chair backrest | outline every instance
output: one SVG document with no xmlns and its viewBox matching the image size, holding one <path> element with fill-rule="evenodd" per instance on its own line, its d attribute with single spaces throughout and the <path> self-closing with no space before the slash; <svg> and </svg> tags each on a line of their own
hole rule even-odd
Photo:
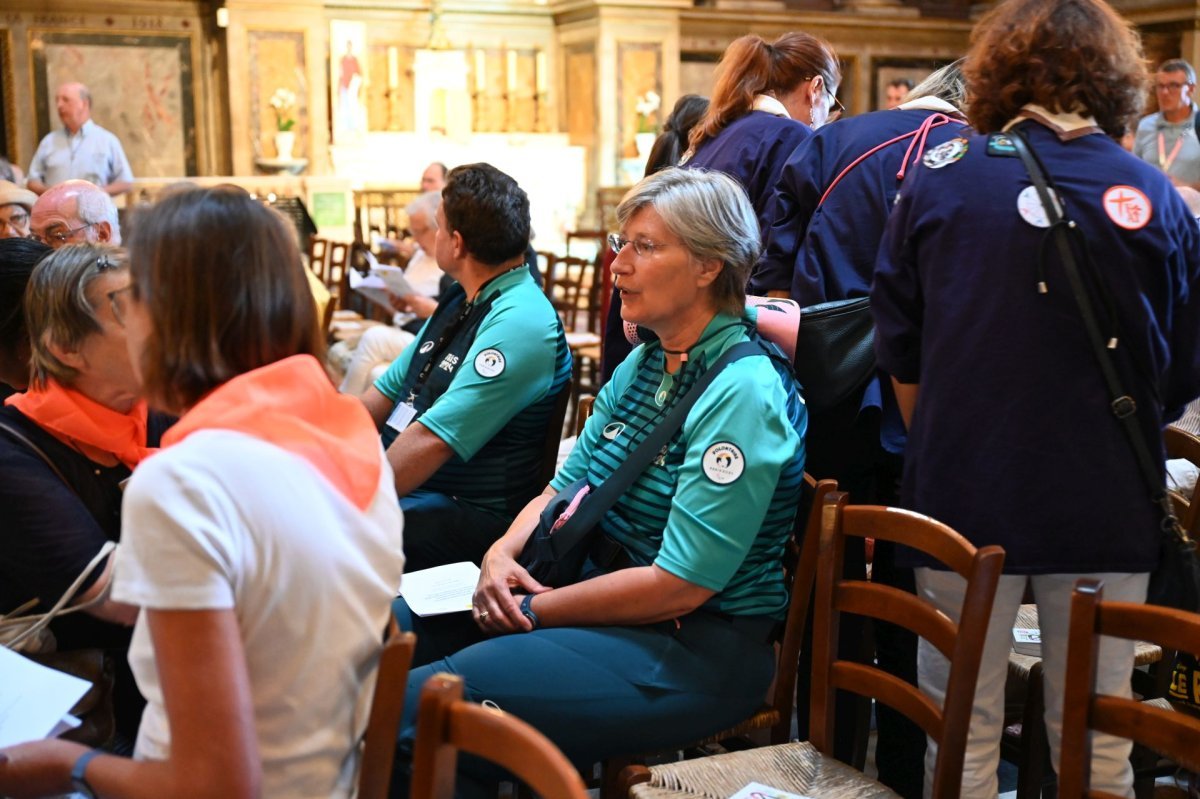
<svg viewBox="0 0 1200 799">
<path fill-rule="evenodd" d="M 319 277 L 322 277 L 326 269 L 326 260 L 328 256 L 330 240 L 315 236 L 309 237 L 308 251 L 310 269 Z"/>
<path fill-rule="evenodd" d="M 543 454 L 540 469 L 539 481 L 543 487 L 549 484 L 557 469 L 557 463 L 559 448 L 563 435 L 564 423 L 573 385 L 573 379 L 568 379 L 557 396 L 548 418 L 545 433 Z"/>
<path fill-rule="evenodd" d="M 602 252 L 605 246 L 608 231 L 595 229 L 593 230 L 581 230 L 567 231 L 565 238 L 565 247 L 566 255 L 571 255 L 571 246 L 573 241 L 594 241 L 598 252 Z"/>
<path fill-rule="evenodd" d="M 780 744 L 789 741 L 799 656 L 805 625 L 813 594 L 821 528 L 822 509 L 825 497 L 837 491 L 838 483 L 832 479 L 817 481 L 806 472 L 804 476 L 801 510 L 807 506 L 808 510 L 802 521 L 798 518 L 784 558 L 785 582 L 789 585 L 790 597 L 782 639 L 778 652 L 776 677 L 770 702 L 776 711 L 778 720 L 770 732 L 771 744 Z"/>
<path fill-rule="evenodd" d="M 379 663 L 360 765 L 357 799 L 386 799 L 389 794 L 389 786 L 394 760 L 397 733 L 404 706 L 408 674 L 415 649 L 416 637 L 412 632 L 401 633 L 393 617 L 389 623 Z"/>
<path fill-rule="evenodd" d="M 568 333 L 584 331 L 600 334 L 600 320 L 599 285 L 596 280 L 596 261 L 581 258 L 562 256 L 555 259 L 551 275 L 547 276 L 547 295 L 558 312 Z"/>
<path fill-rule="evenodd" d="M 574 432 L 577 437 L 581 435 L 588 419 L 591 415 L 593 410 L 595 399 L 595 395 L 591 394 L 583 394 L 577 400 L 576 424 Z"/>
<path fill-rule="evenodd" d="M 462 699 L 463 685 L 461 677 L 438 673 L 429 679 L 421 693 L 413 758 L 413 776 L 409 795 L 411 799 L 450 799 L 454 793 L 458 750 L 481 757 L 506 769 L 545 799 L 588 799 L 582 778 L 558 748 L 542 734 L 523 721 L 498 709 L 485 707 Z"/>
<path fill-rule="evenodd" d="M 977 549 L 951 528 L 921 514 L 895 508 L 875 506 L 847 506 L 847 494 L 838 491 L 825 497 L 822 513 L 814 619 L 810 739 L 822 753 L 832 754 L 835 690 L 843 690 L 877 699 L 907 716 L 939 743 L 932 788 L 933 799 L 946 799 L 959 796 L 967 735 L 987 626 L 1004 559 L 1004 551 L 997 545 Z M 870 665 L 836 659 L 840 613 L 851 613 L 892 623 L 912 631 L 938 649 L 951 663 L 943 708 L 905 681 Z M 967 587 L 958 624 L 918 597 L 894 587 L 842 578 L 846 536 L 892 541 L 924 552 L 967 580 Z"/>
<path fill-rule="evenodd" d="M 1059 781 L 1059 799 L 1113 796 L 1089 788 L 1091 757 L 1089 729 L 1130 739 L 1168 757 L 1190 771 L 1200 771 L 1200 719 L 1132 699 L 1094 693 L 1099 637 L 1103 635 L 1158 644 L 1163 648 L 1200 654 L 1200 615 L 1149 605 L 1103 601 L 1102 582 L 1092 579 L 1079 579 L 1072 596 L 1066 667 L 1069 677 L 1065 689 Z"/>
<path fill-rule="evenodd" d="M 1200 469 L 1200 438 L 1175 426 L 1169 426 L 1164 429 L 1165 448 L 1168 458 L 1187 460 Z M 1185 497 L 1174 491 L 1169 492 L 1176 512 L 1184 529 L 1190 534 L 1200 533 L 1200 502 L 1194 502 L 1191 497 Z"/>
</svg>

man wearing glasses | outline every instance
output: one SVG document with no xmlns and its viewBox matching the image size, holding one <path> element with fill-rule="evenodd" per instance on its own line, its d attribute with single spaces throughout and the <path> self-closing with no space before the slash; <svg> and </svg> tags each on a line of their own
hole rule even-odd
<svg viewBox="0 0 1200 799">
<path fill-rule="evenodd" d="M 21 188 L 8 180 L 0 180 L 0 238 L 28 238 L 30 234 L 30 212 L 37 198 L 33 192 Z"/>
<path fill-rule="evenodd" d="M 1197 107 L 1193 100 L 1197 75 L 1191 64 L 1181 58 L 1165 61 L 1159 68 L 1153 81 L 1159 111 L 1144 118 L 1138 123 L 1133 153 L 1142 159 L 1157 166 L 1178 186 L 1200 187 L 1200 141 L 1197 137 L 1195 121 Z"/>
<path fill-rule="evenodd" d="M 56 249 L 68 244 L 105 242 L 117 245 L 121 243 L 117 209 L 111 197 L 100 187 L 83 180 L 71 180 L 51 188 L 39 197 L 33 206 L 30 219 L 32 237 Z"/>
</svg>

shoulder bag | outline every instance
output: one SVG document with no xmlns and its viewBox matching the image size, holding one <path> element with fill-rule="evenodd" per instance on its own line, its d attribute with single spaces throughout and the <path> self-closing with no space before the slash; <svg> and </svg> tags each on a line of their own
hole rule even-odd
<svg viewBox="0 0 1200 799">
<path fill-rule="evenodd" d="M 1200 561 L 1197 557 L 1196 544 L 1183 528 L 1174 512 L 1164 483 L 1151 452 L 1159 449 L 1147 442 L 1137 423 L 1137 406 L 1132 396 L 1123 390 L 1113 357 L 1115 338 L 1106 345 L 1091 300 L 1076 262 L 1069 234 L 1080 235 L 1075 224 L 1066 218 L 1050 191 L 1050 183 L 1021 131 L 1015 128 L 1009 131 L 1014 146 L 1036 188 L 1040 201 L 1051 224 L 1050 228 L 1094 352 L 1111 396 L 1110 407 L 1125 433 L 1153 502 L 1160 507 L 1162 515 L 1159 565 L 1151 575 L 1147 602 L 1195 613 L 1200 610 Z M 1092 276 L 1099 281 L 1103 278 L 1093 269 Z"/>
<path fill-rule="evenodd" d="M 593 492 L 584 477 L 561 490 L 544 509 L 518 560 L 534 579 L 543 585 L 559 587 L 578 581 L 584 563 L 601 536 L 599 524 L 604 515 L 645 469 L 681 426 L 698 398 L 724 368 L 734 361 L 753 355 L 769 355 L 761 346 L 754 342 L 740 342 L 729 349 L 706 371 L 654 429 L 616 470 Z"/>
</svg>

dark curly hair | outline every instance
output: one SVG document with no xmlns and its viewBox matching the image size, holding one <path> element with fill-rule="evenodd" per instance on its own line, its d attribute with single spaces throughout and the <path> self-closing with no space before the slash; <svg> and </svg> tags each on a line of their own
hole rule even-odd
<svg viewBox="0 0 1200 799">
<path fill-rule="evenodd" d="M 1130 25 L 1102 0 L 1007 0 L 988 12 L 974 30 L 964 72 L 969 94 L 968 122 L 981 134 L 1000 130 L 1025 104 L 1039 104 L 1051 110 L 1092 115 L 1101 129 L 1114 138 L 1122 137 L 1140 114 L 1145 99 L 1148 80 L 1139 37 Z"/>
</svg>

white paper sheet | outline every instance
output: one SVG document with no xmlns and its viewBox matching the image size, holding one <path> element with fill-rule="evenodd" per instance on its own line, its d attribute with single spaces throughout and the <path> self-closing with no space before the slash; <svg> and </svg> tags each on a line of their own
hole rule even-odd
<svg viewBox="0 0 1200 799">
<path fill-rule="evenodd" d="M 471 562 L 461 562 L 403 574 L 400 592 L 415 615 L 423 617 L 472 610 L 472 598 L 480 576 L 480 568 Z"/>
<path fill-rule="evenodd" d="M 43 666 L 0 646 L 0 748 L 47 737 L 55 731 L 68 712 L 91 687 L 87 681 Z"/>
</svg>

